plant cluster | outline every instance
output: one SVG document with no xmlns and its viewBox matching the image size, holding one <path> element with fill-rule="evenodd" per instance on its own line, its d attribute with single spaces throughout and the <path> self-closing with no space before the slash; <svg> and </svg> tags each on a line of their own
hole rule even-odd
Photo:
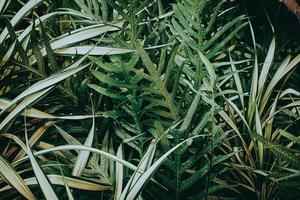
<svg viewBox="0 0 300 200">
<path fill-rule="evenodd" d="M 257 41 L 251 19 L 246 15 L 237 15 L 236 8 L 225 1 L 199 0 L 168 1 L 156 0 L 75 0 L 71 1 L 41 0 L 15 1 L 1 0 L 0 8 L 0 199 L 113 199 L 117 200 L 168 199 L 296 199 L 300 197 L 300 173 L 299 140 L 300 94 L 293 78 L 298 74 L 300 55 L 290 55 L 281 50 L 285 58 L 279 61 L 276 57 L 276 38 L 267 38 L 269 45 L 266 55 Z"/>
</svg>

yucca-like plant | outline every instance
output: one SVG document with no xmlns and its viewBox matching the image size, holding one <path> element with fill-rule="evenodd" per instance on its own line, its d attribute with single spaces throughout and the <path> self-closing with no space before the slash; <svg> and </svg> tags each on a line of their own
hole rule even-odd
<svg viewBox="0 0 300 200">
<path fill-rule="evenodd" d="M 45 111 L 67 114 L 71 112 L 65 107 L 62 108 L 59 104 L 63 104 L 75 106 L 81 105 L 84 109 L 80 109 L 78 113 L 91 112 L 90 108 L 82 102 L 88 100 L 85 87 L 88 75 L 81 73 L 74 78 L 74 74 L 88 67 L 88 62 L 85 68 L 68 70 L 80 64 L 84 59 L 78 60 L 75 56 L 83 56 L 88 53 L 91 55 L 100 55 L 121 54 L 131 52 L 127 50 L 94 45 L 102 38 L 104 33 L 115 31 L 120 29 L 121 24 L 112 25 L 107 22 L 99 24 L 100 18 L 92 18 L 83 12 L 79 12 L 73 9 L 64 9 L 38 16 L 37 9 L 39 7 L 46 8 L 50 5 L 45 1 L 36 1 L 32 0 L 22 5 L 9 1 L 3 1 L 3 6 L 1 7 L 2 17 L 1 21 L 5 24 L 4 28 L 0 35 L 1 50 L 4 54 L 1 57 L 1 95 L 9 100 L 17 96 L 31 85 L 37 82 L 44 83 L 46 78 L 50 78 L 44 88 L 37 89 L 23 95 L 22 98 L 28 95 L 58 83 L 66 79 L 47 99 L 43 100 L 39 106 L 45 108 L 49 101 L 53 104 Z M 74 29 L 68 33 L 61 27 L 73 19 L 81 22 L 69 27 Z M 11 9 L 20 8 L 12 17 L 9 13 Z M 29 24 L 24 16 L 27 16 L 33 19 Z M 11 119 L 17 115 L 12 115 L 6 120 L 6 124 Z M 35 103 L 39 96 L 36 96 L 36 100 L 29 101 L 28 104 Z M 58 20 L 62 15 L 67 22 Z M 76 2 L 82 7 L 84 3 Z M 19 24 L 27 26 L 19 28 Z M 14 103 L 22 99 L 17 98 Z M 90 18 L 89 22 L 83 21 Z M 119 23 L 118 20 L 113 23 Z M 93 6 L 100 6 L 98 4 Z M 91 39 L 97 40 L 95 42 Z M 77 46 L 80 42 L 82 44 Z"/>
<path fill-rule="evenodd" d="M 273 39 L 270 45 L 268 53 L 264 62 L 260 65 L 255 51 L 254 61 L 251 82 L 246 81 L 247 77 L 243 76 L 232 60 L 231 68 L 232 72 L 232 81 L 219 86 L 220 92 L 230 94 L 230 88 L 235 86 L 236 90 L 233 95 L 223 95 L 226 105 L 225 109 L 227 117 L 227 127 L 234 128 L 238 137 L 230 141 L 231 146 L 240 146 L 244 151 L 237 156 L 231 165 L 235 170 L 231 172 L 235 178 L 237 183 L 246 190 L 248 195 L 252 193 L 251 198 L 264 199 L 271 199 L 278 198 L 279 191 L 280 189 L 276 179 L 287 174 L 292 174 L 299 170 L 299 158 L 297 155 L 297 150 L 293 148 L 296 137 L 287 132 L 293 131 L 293 127 L 299 118 L 298 107 L 299 107 L 298 100 L 299 92 L 292 88 L 285 88 L 282 83 L 285 83 L 300 61 L 299 55 L 293 58 L 289 56 L 280 64 L 274 66 L 273 62 L 275 53 L 275 39 Z M 281 123 L 277 123 L 280 118 Z"/>
<path fill-rule="evenodd" d="M 128 49 L 115 52 L 116 48 L 94 46 L 103 36 L 107 32 L 118 30 L 119 26 L 111 26 L 106 22 L 99 25 L 99 19 L 90 19 L 94 23 L 86 22 L 75 26 L 71 33 L 65 34 L 63 28 L 58 29 L 59 35 L 55 34 L 56 26 L 65 23 L 60 21 L 56 24 L 51 21 L 62 15 L 76 18 L 80 21 L 86 19 L 86 15 L 73 9 L 57 11 L 36 17 L 39 13 L 36 9 L 39 5 L 47 8 L 49 4 L 45 1 L 32 0 L 20 5 L 13 1 L 0 1 L 1 19 L 5 26 L 0 35 L 1 53 L 1 98 L 0 102 L 1 112 L 1 154 L 1 198 L 10 198 L 18 194 L 28 199 L 42 198 L 51 199 L 66 198 L 73 199 L 70 188 L 91 191 L 106 191 L 112 188 L 111 177 L 107 176 L 106 166 L 113 168 L 113 165 L 106 165 L 108 159 L 93 154 L 91 160 L 87 163 L 90 153 L 79 148 L 84 145 L 90 147 L 97 138 L 95 131 L 95 121 L 91 126 L 85 119 L 99 118 L 100 115 L 91 115 L 91 110 L 86 103 L 81 111 L 76 111 L 73 106 L 78 106 L 80 99 L 88 99 L 84 88 L 86 75 L 80 74 L 77 78 L 73 76 L 91 65 L 85 61 L 87 52 L 91 55 L 103 55 L 128 53 Z M 66 142 L 70 145 L 79 145 L 78 157 L 67 150 L 63 150 L 64 153 L 56 153 L 49 157 L 34 157 L 35 149 L 48 149 L 59 144 L 65 144 Z M 57 130 L 53 129 L 53 124 L 62 120 L 85 120 L 71 128 L 71 132 L 79 127 L 79 133 L 84 134 L 79 141 L 57 126 Z M 106 138 L 104 143 L 105 155 L 114 155 Z M 97 180 L 80 178 L 81 173 L 88 177 L 92 174 L 96 174 Z M 98 171 L 97 159 L 105 160 L 101 164 L 102 169 Z M 11 9 L 21 6 L 13 16 L 9 14 Z M 33 19 L 30 25 L 27 24 L 27 19 L 23 16 L 28 16 Z M 34 104 L 44 111 L 29 108 Z M 57 138 L 59 132 L 66 141 L 65 142 Z M 89 45 L 75 45 L 84 41 Z M 26 116 L 25 128 L 23 119 L 20 115 Z M 81 114 L 86 112 L 90 114 L 73 116 L 75 114 Z M 96 42 L 89 40 L 96 37 Z M 64 107 L 59 105 L 63 101 Z M 27 131 L 26 125 L 30 130 L 24 135 Z M 76 56 L 82 56 L 79 60 Z M 64 82 L 63 86 L 58 84 Z M 56 185 L 66 186 L 64 188 Z M 50 120 L 45 122 L 43 119 Z M 76 2 L 81 5 L 80 1 Z"/>
</svg>

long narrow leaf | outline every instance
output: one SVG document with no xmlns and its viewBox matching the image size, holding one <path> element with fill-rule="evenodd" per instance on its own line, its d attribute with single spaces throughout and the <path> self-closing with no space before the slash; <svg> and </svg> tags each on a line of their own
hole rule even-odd
<svg viewBox="0 0 300 200">
<path fill-rule="evenodd" d="M 36 199 L 35 197 L 30 190 L 23 179 L 20 176 L 10 165 L 1 155 L 0 158 L 0 172 L 2 176 L 6 181 L 7 182 L 21 194 L 26 198 L 32 200 Z"/>
<path fill-rule="evenodd" d="M 63 80 L 74 74 L 90 65 L 88 64 L 84 65 L 80 65 L 87 56 L 88 55 L 84 56 L 80 59 L 71 65 L 67 68 L 62 71 L 55 74 L 43 80 L 39 81 L 24 91 L 20 94 L 5 107 L 0 113 L 0 115 L 14 104 L 16 103 L 27 96 L 32 94 L 49 87 L 54 85 Z"/>
<path fill-rule="evenodd" d="M 81 150 L 79 153 L 74 166 L 72 173 L 73 176 L 80 176 L 82 173 L 84 169 L 89 158 L 90 152 L 88 151 Z M 95 118 L 93 118 L 92 126 L 90 130 L 86 140 L 84 144 L 86 146 L 91 147 L 92 145 L 95 132 Z"/>
<path fill-rule="evenodd" d="M 6 125 L 15 117 L 28 106 L 35 102 L 50 91 L 53 87 L 54 86 L 47 88 L 40 91 L 32 94 L 28 96 L 13 109 L 9 114 L 0 124 L 0 129 L 1 131 L 4 127 Z"/>
</svg>

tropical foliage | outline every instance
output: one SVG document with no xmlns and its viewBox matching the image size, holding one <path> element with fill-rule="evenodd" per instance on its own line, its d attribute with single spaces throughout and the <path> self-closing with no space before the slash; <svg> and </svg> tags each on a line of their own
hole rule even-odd
<svg viewBox="0 0 300 200">
<path fill-rule="evenodd" d="M 299 130 L 300 104 L 298 86 L 300 55 L 298 49 L 278 48 L 282 41 L 268 16 L 270 31 L 264 38 L 257 34 L 256 21 L 243 9 L 225 1 L 197 0 L 170 1 L 154 0 L 141 1 L 137 0 L 75 0 L 71 1 L 41 0 L 14 1 L 2 0 L 0 4 L 0 149 L 0 199 L 113 199 L 117 200 L 144 199 L 296 199 L 300 197 L 300 184 Z"/>
</svg>

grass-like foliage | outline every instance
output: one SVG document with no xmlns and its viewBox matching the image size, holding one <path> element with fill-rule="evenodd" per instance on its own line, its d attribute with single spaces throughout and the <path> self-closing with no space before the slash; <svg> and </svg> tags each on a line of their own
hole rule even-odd
<svg viewBox="0 0 300 200">
<path fill-rule="evenodd" d="M 281 52 L 287 59 L 277 60 L 277 38 L 272 40 L 266 54 L 255 39 L 255 31 L 248 16 L 237 14 L 238 8 L 225 1 L 199 0 L 168 1 L 156 0 L 75 0 L 71 1 L 45 0 L 22 0 L 18 1 L 2 0 L 0 4 L 0 187 L 0 199 L 113 199 L 117 200 L 150 199 L 257 199 L 261 200 L 276 199 L 297 199 L 299 187 L 300 168 L 299 147 L 299 94 L 294 80 L 300 60 L 300 55 L 287 55 L 287 51 Z"/>
</svg>

